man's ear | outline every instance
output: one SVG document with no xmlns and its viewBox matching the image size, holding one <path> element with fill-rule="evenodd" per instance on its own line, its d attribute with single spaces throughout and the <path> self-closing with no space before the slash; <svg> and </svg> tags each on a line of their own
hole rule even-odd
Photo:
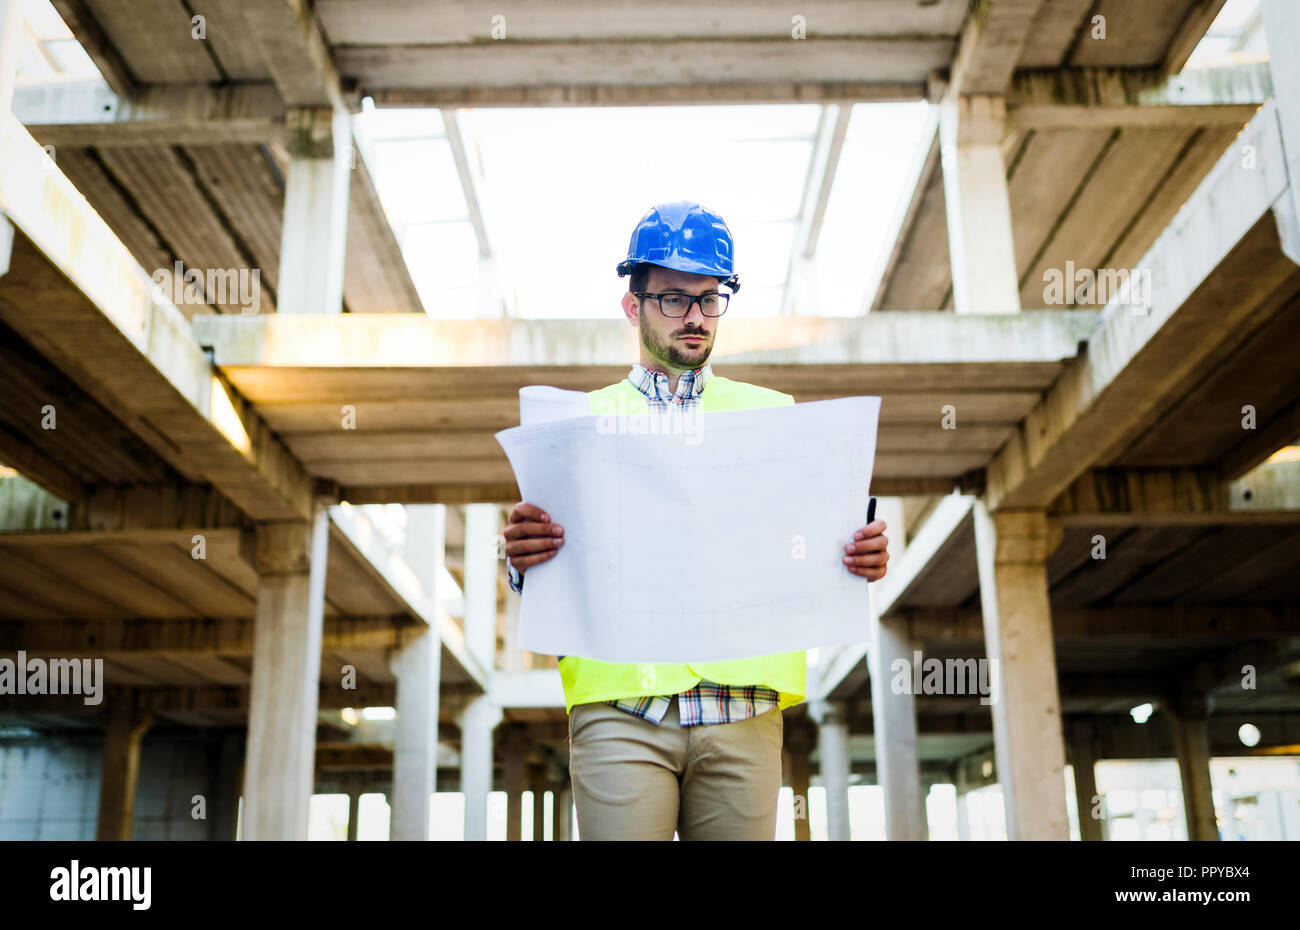
<svg viewBox="0 0 1300 930">
<path fill-rule="evenodd" d="M 639 299 L 629 291 L 623 295 L 622 304 L 625 312 L 625 316 L 630 324 L 634 326 L 639 326 Z"/>
</svg>

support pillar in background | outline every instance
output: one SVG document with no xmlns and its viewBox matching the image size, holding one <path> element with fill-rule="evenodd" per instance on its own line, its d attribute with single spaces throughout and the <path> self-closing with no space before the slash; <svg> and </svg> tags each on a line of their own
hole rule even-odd
<svg viewBox="0 0 1300 930">
<path fill-rule="evenodd" d="M 24 27 L 23 0 L 0 0 L 0 143 L 4 140 L 7 125 L 11 112 L 18 61 Z"/>
<path fill-rule="evenodd" d="M 256 562 L 258 583 L 244 787 L 243 838 L 250 840 L 307 840 L 308 805 L 313 787 L 329 521 L 327 508 L 317 502 L 313 521 L 259 524 L 256 530 Z"/>
<path fill-rule="evenodd" d="M 869 630 L 868 662 L 870 669 L 874 742 L 878 783 L 883 791 L 887 839 L 893 840 L 925 840 L 923 800 L 920 778 L 915 698 L 910 689 L 904 694 L 893 693 L 890 682 L 896 677 L 891 670 L 895 661 L 902 660 L 910 670 L 920 645 L 910 639 L 904 625 L 896 621 L 878 619 L 873 605 Z"/>
<path fill-rule="evenodd" d="M 834 841 L 846 841 L 850 839 L 850 827 L 848 803 L 848 781 L 850 773 L 849 736 L 846 701 L 842 699 L 829 699 L 809 702 L 809 710 L 819 725 L 818 749 L 820 762 L 820 773 L 826 796 L 828 839 Z"/>
<path fill-rule="evenodd" d="M 291 159 L 286 176 L 276 307 L 278 313 L 301 313 L 330 314 L 342 312 L 349 187 L 353 156 L 350 113 L 330 107 L 290 107 L 285 114 L 285 146 Z"/>
<path fill-rule="evenodd" d="M 242 730 L 223 731 L 216 746 L 213 785 L 213 796 L 209 805 L 210 828 L 209 839 L 227 842 L 236 839 L 238 828 L 238 803 L 241 792 L 246 735 Z"/>
<path fill-rule="evenodd" d="M 436 627 L 426 627 L 413 635 L 393 658 L 392 671 L 397 679 L 395 732 L 390 817 L 390 840 L 426 840 L 430 838 L 431 797 L 436 787 L 436 777 L 441 645 Z"/>
<path fill-rule="evenodd" d="M 957 313 L 1016 313 L 1021 309 L 1006 172 L 1001 146 L 1006 119 L 1005 100 L 1000 96 L 956 95 L 944 100 L 939 106 L 941 154 L 952 277 L 953 305 Z"/>
<path fill-rule="evenodd" d="M 441 593 L 437 584 L 445 556 L 445 505 L 428 505 L 409 508 L 404 554 L 425 590 L 434 615 L 429 624 L 404 641 L 390 663 L 396 679 L 396 717 L 390 814 L 390 840 L 426 840 L 430 838 L 431 796 L 436 790 L 441 649 L 441 640 L 436 618 Z"/>
<path fill-rule="evenodd" d="M 545 765 L 541 763 L 529 763 L 527 767 L 529 787 L 532 795 L 533 809 L 532 825 L 533 829 L 532 840 L 536 842 L 545 842 L 545 797 L 547 789 L 547 774 Z"/>
<path fill-rule="evenodd" d="M 1093 816 L 1094 800 L 1097 795 L 1095 772 L 1096 755 L 1095 744 L 1095 728 L 1090 717 L 1071 721 L 1066 727 L 1070 761 L 1073 770 L 1077 815 L 1081 841 L 1101 841 L 1105 839 L 1103 820 Z"/>
<path fill-rule="evenodd" d="M 1271 52 L 1269 63 L 1273 96 L 1277 105 L 1284 151 L 1288 161 L 1287 170 L 1291 179 L 1293 216 L 1300 217 L 1300 184 L 1295 183 L 1300 176 L 1300 54 L 1295 53 L 1300 46 L 1300 10 L 1294 0 L 1261 0 L 1260 9 L 1267 45 Z"/>
<path fill-rule="evenodd" d="M 347 792 L 349 801 L 348 806 L 348 812 L 347 841 L 354 842 L 358 840 L 359 824 L 359 800 L 362 792 L 359 784 L 353 783 L 348 786 Z"/>
<path fill-rule="evenodd" d="M 464 562 L 465 628 L 467 650 L 477 659 L 485 670 L 494 669 L 496 657 L 498 612 L 498 584 L 501 565 L 497 557 L 497 537 L 499 529 L 499 510 L 495 504 L 474 503 L 465 506 Z"/>
<path fill-rule="evenodd" d="M 507 795 L 507 808 L 506 837 L 507 841 L 520 841 L 522 837 L 522 796 L 524 789 L 526 756 L 530 748 L 524 726 L 520 724 L 512 724 L 507 727 L 504 737 L 504 778 Z"/>
<path fill-rule="evenodd" d="M 460 758 L 461 772 L 460 789 L 465 799 L 465 822 L 464 837 L 466 841 L 483 841 L 487 839 L 487 800 L 493 784 L 494 731 L 502 719 L 502 710 L 488 699 L 485 694 L 471 700 L 462 711 L 458 720 L 461 736 Z"/>
<path fill-rule="evenodd" d="M 997 699 L 991 705 L 997 773 L 1005 804 L 1008 839 L 1067 840 L 1069 836 L 1064 780 L 1064 746 L 1045 560 L 1060 542 L 1060 527 L 1042 511 L 989 512 L 982 498 L 974 503 L 973 511 L 987 657 L 991 661 L 989 684 L 996 682 Z"/>
<path fill-rule="evenodd" d="M 1220 839 L 1212 794 L 1208 729 L 1209 697 L 1202 694 L 1185 694 L 1167 699 L 1164 703 L 1171 719 L 1174 746 L 1180 774 L 1188 840 L 1199 841 L 1211 841 Z"/>
<path fill-rule="evenodd" d="M 809 810 L 809 794 L 811 770 L 811 753 L 818 739 L 816 726 L 807 714 L 789 715 L 785 719 L 784 749 L 783 753 L 786 771 L 786 779 L 792 790 L 794 837 L 796 841 L 810 841 Z"/>
<path fill-rule="evenodd" d="M 102 722 L 105 732 L 102 762 L 97 831 L 97 841 L 126 841 L 132 839 L 134 806 L 138 779 L 140 751 L 143 737 L 153 723 L 154 713 L 142 706 L 134 689 L 112 688 L 108 691 Z"/>
<path fill-rule="evenodd" d="M 572 841 L 573 801 L 571 782 L 568 775 L 567 770 L 560 770 L 558 776 L 553 782 L 552 837 L 554 841 Z"/>
<path fill-rule="evenodd" d="M 969 810 L 969 793 L 971 789 L 964 776 L 964 767 L 959 761 L 952 769 L 952 782 L 955 788 L 956 808 L 956 823 L 959 841 L 969 841 L 971 837 L 971 832 Z"/>
</svg>

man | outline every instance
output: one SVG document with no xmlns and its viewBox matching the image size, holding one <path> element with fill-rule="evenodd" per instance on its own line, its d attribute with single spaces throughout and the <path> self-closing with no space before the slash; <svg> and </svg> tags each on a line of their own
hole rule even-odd
<svg viewBox="0 0 1300 930">
<path fill-rule="evenodd" d="M 801 651 L 735 661 L 691 664 L 615 664 L 577 657 L 559 657 L 569 719 L 570 771 L 581 839 L 608 839 L 698 839 L 773 839 L 781 778 L 782 710 L 804 700 L 806 655 Z M 654 409 L 711 411 L 794 404 L 790 395 L 714 375 L 708 361 L 721 317 L 738 286 L 730 232 L 721 217 L 697 203 L 681 201 L 654 206 L 634 229 L 627 259 L 616 268 L 620 277 L 630 273 L 630 286 L 622 301 L 626 319 L 640 330 L 640 359 L 624 381 L 590 393 L 593 414 L 642 414 Z M 561 553 L 565 533 L 539 506 L 524 502 L 515 506 L 505 533 L 511 588 L 521 592 L 526 570 Z M 883 520 L 859 528 L 842 558 L 845 569 L 872 582 L 884 576 L 888 557 Z M 697 557 L 688 538 L 654 542 L 666 548 L 644 555 L 664 559 L 666 590 L 671 583 L 671 559 Z"/>
</svg>

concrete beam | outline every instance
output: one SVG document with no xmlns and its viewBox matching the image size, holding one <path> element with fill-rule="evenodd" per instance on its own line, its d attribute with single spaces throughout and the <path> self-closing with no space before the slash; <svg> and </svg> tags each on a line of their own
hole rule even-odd
<svg viewBox="0 0 1300 930">
<path fill-rule="evenodd" d="M 830 193 L 852 114 L 852 106 L 829 105 L 823 106 L 806 177 L 795 234 L 792 241 L 780 311 L 782 315 L 797 313 L 800 305 L 816 308 L 819 304 L 815 296 L 805 292 L 813 285 L 813 278 L 807 274 L 808 263 L 814 256 Z"/>
<path fill-rule="evenodd" d="M 1250 637 L 1287 637 L 1300 626 L 1300 606 L 1285 605 L 1247 605 L 1118 607 L 1114 606 L 1092 608 L 1054 607 L 1052 611 L 1053 639 L 1095 642 L 1109 640 L 1169 640 L 1171 644 L 1191 639 L 1233 642 Z M 936 643 L 945 641 L 978 642 L 983 638 L 982 612 L 977 609 L 953 608 L 906 608 L 895 612 L 896 620 L 909 636 L 923 643 Z"/>
<path fill-rule="evenodd" d="M 974 0 L 955 51 L 947 79 L 949 94 L 1003 94 L 1023 53 L 1036 18 L 1045 4 L 1045 0 Z"/>
<path fill-rule="evenodd" d="M 456 109 L 444 108 L 441 112 L 447 139 L 465 198 L 471 224 L 474 230 L 479 250 L 481 288 L 484 292 L 480 316 L 488 317 L 501 315 L 513 317 L 518 315 L 514 289 L 504 266 L 504 253 L 495 243 L 487 207 L 486 182 L 483 176 L 481 155 L 469 126 Z"/>
<path fill-rule="evenodd" d="M 496 671 L 490 676 L 487 694 L 494 705 L 503 708 L 564 708 L 564 694 L 559 671 L 551 668 L 515 671 Z"/>
<path fill-rule="evenodd" d="M 1300 232 L 1288 198 L 1281 197 L 1288 184 L 1275 109 L 1269 102 L 1238 140 L 1239 145 L 1255 147 L 1258 170 L 1243 170 L 1238 146 L 1226 154 L 1139 264 L 1150 273 L 1152 304 L 1147 313 L 1138 313 L 1115 298 L 1104 311 L 1098 331 L 1089 339 L 1087 354 L 1073 361 L 988 467 L 988 501 L 992 509 L 1049 506 L 1084 470 L 1112 460 L 1132 439 L 1151 426 L 1222 345 L 1223 335 L 1276 312 L 1286 299 L 1300 259 Z"/>
<path fill-rule="evenodd" d="M 503 366 L 608 366 L 625 375 L 629 358 L 635 357 L 636 334 L 623 320 L 441 320 L 419 315 L 381 316 L 354 313 L 330 317 L 282 314 L 247 316 L 209 314 L 194 318 L 193 329 L 198 344 L 210 348 L 219 367 L 404 369 L 433 367 L 476 368 Z M 832 365 L 1057 361 L 1074 357 L 1080 344 L 1095 328 L 1099 317 L 1095 310 L 1042 311 L 1010 317 L 891 311 L 850 318 L 801 317 L 798 332 L 792 335 L 788 319 L 728 319 L 720 333 L 712 364 Z"/>
<path fill-rule="evenodd" d="M 219 378 L 191 334 L 189 322 L 172 303 L 155 301 L 152 280 L 63 174 L 47 166 L 45 153 L 12 116 L 6 147 L 0 154 L 0 208 L 19 231 L 12 268 L 0 285 L 0 318 L 43 353 L 46 359 L 115 412 L 120 420 L 188 480 L 213 484 L 253 519 L 302 519 L 310 510 L 311 480 L 268 428 Z M 31 306 L 43 306 L 41 314 L 30 313 Z"/>
<path fill-rule="evenodd" d="M 1017 130 L 1042 129 L 1204 127 L 1240 128 L 1250 121 L 1272 92 L 1271 74 L 1267 62 L 1223 68 L 1198 69 L 1170 77 L 1157 70 L 1073 69 L 1023 72 L 1015 76 L 1007 97 L 1008 120 Z"/>
<path fill-rule="evenodd" d="M 273 84 L 251 83 L 212 87 L 205 85 L 164 85 L 143 87 L 130 96 L 120 96 L 98 80 L 24 85 L 15 91 L 14 112 L 39 143 L 57 147 L 127 147 L 282 142 L 285 109 Z"/>
<path fill-rule="evenodd" d="M 353 112 L 360 107 L 345 96 L 330 46 L 324 35 L 311 4 L 305 0 L 246 0 L 239 5 L 252 37 L 287 107 L 329 107 L 346 112 Z"/>
<path fill-rule="evenodd" d="M 91 10 L 86 0 L 51 0 L 52 5 L 73 34 L 78 43 L 90 58 L 113 92 L 120 95 L 128 95 L 136 89 L 136 81 L 131 71 Z"/>
<path fill-rule="evenodd" d="M 160 654 L 252 656 L 254 647 L 254 620 L 239 618 L 206 618 L 200 621 L 180 617 L 175 619 L 20 621 L 0 620 L 0 651 L 22 649 L 33 655 L 52 657 L 83 656 L 89 651 L 106 659 L 122 656 Z M 324 621 L 322 648 L 345 650 L 384 650 L 396 647 L 419 629 L 406 614 L 328 618 Z"/>
<path fill-rule="evenodd" d="M 890 240 L 893 244 L 889 253 L 884 259 L 880 272 L 874 278 L 874 291 L 870 292 L 865 302 L 869 312 L 879 311 L 885 299 L 889 285 L 920 214 L 927 190 L 940 163 L 940 145 L 938 131 L 938 120 L 932 107 L 927 112 L 927 121 L 920 135 L 920 141 L 906 182 L 902 188 L 906 195 L 899 202 L 898 211 L 890 226 L 894 231 Z"/>
<path fill-rule="evenodd" d="M 4 544 L 61 545 L 120 539 L 188 538 L 185 531 L 204 530 L 239 530 L 250 525 L 241 511 L 215 488 L 207 485 L 169 485 L 146 487 L 95 487 L 80 500 L 64 501 L 30 482 L 23 490 L 11 485 L 7 496 L 0 496 L 0 539 Z M 22 533 L 11 538 L 2 534 Z"/>
<path fill-rule="evenodd" d="M 233 686 L 193 686 L 138 687 L 134 689 L 159 714 L 229 714 L 246 717 L 250 709 L 250 687 L 243 685 Z M 395 706 L 396 683 L 366 683 L 354 689 L 344 689 L 334 682 L 322 682 L 318 692 L 318 707 L 321 711 L 354 708 Z M 84 695 L 0 695 L 0 713 L 17 714 L 67 714 L 98 713 L 102 707 L 85 705 Z M 446 687 L 444 696 L 461 693 Z M 86 653 L 84 645 L 80 654 Z"/>
</svg>

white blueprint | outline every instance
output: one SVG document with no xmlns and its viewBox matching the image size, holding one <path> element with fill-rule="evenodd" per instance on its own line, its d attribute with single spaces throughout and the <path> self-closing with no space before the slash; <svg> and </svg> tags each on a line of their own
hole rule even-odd
<svg viewBox="0 0 1300 930">
<path fill-rule="evenodd" d="M 524 501 L 540 507 L 565 529 L 563 546 L 554 558 L 528 569 L 521 606 L 519 648 L 544 654 L 588 657 L 611 662 L 696 662 L 719 661 L 867 640 L 868 584 L 843 566 L 844 547 L 864 523 L 875 450 L 880 397 L 856 397 L 751 410 L 693 414 L 686 418 L 569 416 L 581 408 L 576 399 L 554 398 L 566 418 L 542 421 L 530 410 L 525 425 L 496 433 L 511 462 Z"/>
</svg>

